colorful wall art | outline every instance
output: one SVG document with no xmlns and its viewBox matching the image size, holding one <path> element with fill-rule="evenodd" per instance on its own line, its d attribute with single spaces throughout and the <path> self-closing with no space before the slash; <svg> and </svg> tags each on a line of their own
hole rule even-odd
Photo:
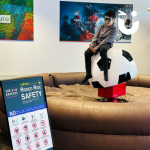
<svg viewBox="0 0 150 150">
<path fill-rule="evenodd" d="M 34 37 L 34 30 L 33 24 L 34 26 L 33 19 L 33 0 L 0 0 L 0 40 L 24 40 L 33 41 Z"/>
<path fill-rule="evenodd" d="M 91 42 L 94 35 L 97 31 L 99 26 L 100 26 L 105 23 L 104 19 L 105 15 L 105 13 L 111 10 L 115 11 L 117 15 L 115 25 L 117 27 L 118 31 L 115 41 L 117 43 L 131 43 L 131 35 L 126 35 L 121 32 L 118 27 L 118 18 L 119 18 L 123 19 L 125 24 L 124 26 L 129 30 L 132 26 L 132 17 L 131 13 L 133 10 L 133 5 L 131 4 L 121 4 L 101 3 L 96 3 L 80 2 L 60 1 L 60 41 L 65 42 Z M 119 10 L 125 13 L 127 15 L 118 15 L 119 14 Z"/>
</svg>

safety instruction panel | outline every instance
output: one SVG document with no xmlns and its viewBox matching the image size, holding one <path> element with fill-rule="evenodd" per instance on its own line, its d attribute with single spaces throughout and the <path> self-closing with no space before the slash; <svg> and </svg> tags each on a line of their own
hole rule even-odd
<svg viewBox="0 0 150 150">
<path fill-rule="evenodd" d="M 48 114 L 48 110 L 46 102 L 42 77 L 32 77 L 34 78 L 18 79 L 16 80 L 2 81 L 2 88 L 5 101 L 6 108 L 11 137 L 12 142 L 13 150 L 53 150 L 53 143 Z"/>
</svg>

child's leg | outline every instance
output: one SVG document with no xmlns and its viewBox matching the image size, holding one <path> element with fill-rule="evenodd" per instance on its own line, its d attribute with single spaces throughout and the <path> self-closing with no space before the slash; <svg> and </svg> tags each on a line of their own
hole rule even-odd
<svg viewBox="0 0 150 150">
<path fill-rule="evenodd" d="M 105 81 L 108 81 L 108 64 L 107 51 L 111 48 L 111 44 L 106 43 L 108 44 L 103 44 L 100 48 L 100 54 L 102 59 L 102 63 L 104 71 L 104 77 Z"/>
<path fill-rule="evenodd" d="M 84 56 L 85 54 L 85 64 L 86 72 L 87 74 L 91 74 L 91 58 L 94 54 L 89 48 L 85 51 Z"/>
<path fill-rule="evenodd" d="M 87 81 L 88 79 L 92 77 L 91 72 L 91 58 L 94 54 L 89 48 L 85 51 L 84 56 L 85 54 L 85 65 L 86 71 L 86 75 L 83 81 L 81 82 L 83 83 Z"/>
</svg>

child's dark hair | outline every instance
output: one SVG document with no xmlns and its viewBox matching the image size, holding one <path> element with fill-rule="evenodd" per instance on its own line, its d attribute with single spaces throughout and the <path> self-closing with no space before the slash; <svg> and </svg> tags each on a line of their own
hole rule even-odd
<svg viewBox="0 0 150 150">
<path fill-rule="evenodd" d="M 116 13 L 114 11 L 110 10 L 104 14 L 106 15 L 104 16 L 113 17 L 111 18 L 116 18 Z"/>
</svg>

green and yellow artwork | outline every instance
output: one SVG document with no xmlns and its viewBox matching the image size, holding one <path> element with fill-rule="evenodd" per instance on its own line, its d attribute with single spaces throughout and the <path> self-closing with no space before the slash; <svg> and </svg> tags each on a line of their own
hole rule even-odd
<svg viewBox="0 0 150 150">
<path fill-rule="evenodd" d="M 34 38 L 33 33 L 33 0 L 0 0 L 0 40 L 29 40 L 33 41 Z"/>
</svg>

